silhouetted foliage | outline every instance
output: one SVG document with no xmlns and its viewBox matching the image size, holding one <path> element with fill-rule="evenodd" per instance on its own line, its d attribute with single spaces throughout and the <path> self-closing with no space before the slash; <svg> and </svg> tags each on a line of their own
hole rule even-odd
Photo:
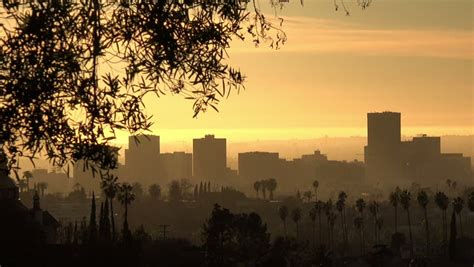
<svg viewBox="0 0 474 267">
<path fill-rule="evenodd" d="M 437 206 L 438 206 L 442 213 L 442 217 L 443 237 L 443 245 L 447 245 L 448 236 L 447 231 L 447 211 L 449 204 L 449 199 L 444 192 L 437 192 L 435 195 L 435 202 Z"/>
<path fill-rule="evenodd" d="M 163 1 L 106 3 L 96 0 L 87 4 L 71 1 L 3 1 L 2 14 L 10 22 L 0 27 L 0 61 L 1 129 L 0 140 L 10 155 L 11 166 L 15 166 L 17 158 L 22 156 L 31 157 L 43 152 L 54 165 L 63 166 L 68 162 L 83 159 L 92 161 L 104 170 L 116 167 L 115 152 L 108 147 L 109 141 L 114 139 L 117 130 L 125 130 L 134 133 L 149 129 L 151 125 L 150 116 L 146 115 L 143 99 L 148 94 L 161 95 L 167 93 L 180 94 L 194 101 L 194 116 L 210 107 L 216 109 L 216 104 L 233 90 L 240 90 L 244 81 L 244 75 L 226 63 L 227 49 L 232 39 L 244 39 L 247 34 L 256 45 L 266 43 L 277 49 L 287 40 L 281 28 L 281 22 L 273 23 L 265 17 L 258 7 L 248 8 L 246 1 Z M 120 64 L 122 72 L 116 70 L 112 63 Z"/>
<path fill-rule="evenodd" d="M 233 214 L 228 209 L 222 208 L 219 205 L 215 204 L 211 217 L 203 227 L 202 238 L 203 236 L 203 247 L 205 251 L 207 266 L 233 266 L 238 263 L 246 265 L 259 265 L 263 257 L 267 253 L 269 246 L 269 236 L 266 225 L 262 221 L 259 215 L 255 213 L 245 214 Z"/>
<path fill-rule="evenodd" d="M 157 200 L 161 198 L 161 186 L 157 184 L 153 184 L 149 186 L 149 194 L 152 198 L 157 199 Z"/>
</svg>

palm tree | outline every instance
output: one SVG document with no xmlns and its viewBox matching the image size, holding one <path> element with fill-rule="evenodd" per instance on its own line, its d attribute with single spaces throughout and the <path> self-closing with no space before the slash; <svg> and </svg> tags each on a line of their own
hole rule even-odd
<svg viewBox="0 0 474 267">
<path fill-rule="evenodd" d="M 369 203 L 369 211 L 373 217 L 374 223 L 374 242 L 377 243 L 378 241 L 378 235 L 377 218 L 378 218 L 377 215 L 379 207 L 379 204 L 375 201 L 373 201 Z"/>
<path fill-rule="evenodd" d="M 123 228 L 124 240 L 128 242 L 129 241 L 130 241 L 131 234 L 128 225 L 128 206 L 132 203 L 135 198 L 135 197 L 133 193 L 133 188 L 130 184 L 126 183 L 124 183 L 119 187 L 118 194 L 118 199 L 125 209 Z"/>
<path fill-rule="evenodd" d="M 256 192 L 256 196 L 258 200 L 258 193 L 261 187 L 261 182 L 259 181 L 255 181 L 253 187 L 254 185 L 254 189 Z"/>
<path fill-rule="evenodd" d="M 311 202 L 312 198 L 313 194 L 312 196 L 312 191 L 306 191 L 303 193 L 303 197 L 306 198 L 308 203 Z"/>
<path fill-rule="evenodd" d="M 17 179 L 18 181 L 18 186 L 20 190 L 20 192 L 26 192 L 27 190 L 26 191 L 27 185 L 27 183 L 25 179 Z"/>
<path fill-rule="evenodd" d="M 110 174 L 103 177 L 101 183 L 101 187 L 104 193 L 109 200 L 111 219 L 112 236 L 112 240 L 116 240 L 115 224 L 113 204 L 113 202 L 120 187 L 120 185 L 118 182 L 118 177 Z"/>
<path fill-rule="evenodd" d="M 356 209 L 358 210 L 361 220 L 362 218 L 362 223 L 364 219 L 364 213 L 363 213 L 366 206 L 364 199 L 360 198 L 356 201 Z M 364 254 L 365 252 L 365 227 L 363 222 L 361 225 L 361 234 L 363 249 Z"/>
<path fill-rule="evenodd" d="M 468 207 L 471 212 L 474 212 L 474 191 L 473 191 L 469 193 L 468 198 Z"/>
<path fill-rule="evenodd" d="M 406 210 L 407 214 L 408 224 L 409 228 L 410 248 L 411 257 L 413 257 L 413 240 L 411 226 L 411 222 L 409 209 L 410 205 L 411 197 L 411 193 L 407 190 L 403 190 L 400 195 L 400 201 L 402 205 L 402 207 Z"/>
<path fill-rule="evenodd" d="M 429 256 L 430 252 L 430 244 L 429 231 L 429 227 L 427 211 L 427 206 L 429 202 L 428 196 L 426 192 L 427 191 L 422 190 L 420 191 L 419 191 L 417 196 L 417 200 L 419 204 L 422 208 L 424 212 L 425 226 L 426 238 L 426 242 L 427 256 Z"/>
<path fill-rule="evenodd" d="M 460 232 L 461 239 L 463 236 L 462 218 L 461 215 L 462 210 L 464 207 L 464 200 L 460 197 L 458 197 L 454 199 L 452 204 L 453 204 L 454 211 L 455 211 L 459 218 Z"/>
<path fill-rule="evenodd" d="M 48 187 L 48 183 L 44 182 L 39 182 L 37 185 L 38 190 L 41 192 L 41 197 L 44 197 L 44 193 Z"/>
<path fill-rule="evenodd" d="M 356 200 L 356 208 L 359 213 L 360 218 L 362 221 L 361 225 L 360 226 L 360 235 L 362 240 L 361 245 L 362 243 L 362 253 L 365 253 L 365 240 L 364 221 L 364 210 L 366 206 L 365 201 L 363 198 L 360 198 Z"/>
<path fill-rule="evenodd" d="M 356 208 L 360 214 L 363 219 L 363 212 L 366 206 L 366 204 L 364 200 L 365 199 L 360 198 L 356 200 Z"/>
<path fill-rule="evenodd" d="M 441 192 L 437 192 L 435 195 L 435 202 L 437 206 L 438 206 L 442 213 L 443 234 L 443 244 L 446 245 L 447 243 L 447 211 L 449 204 L 449 199 L 445 193 Z"/>
<path fill-rule="evenodd" d="M 342 240 L 345 250 L 345 248 L 347 244 L 347 231 L 346 226 L 345 207 L 345 203 L 347 196 L 347 194 L 343 191 L 341 191 L 338 196 L 338 200 L 336 203 L 336 207 L 339 213 L 340 213 L 342 229 Z"/>
<path fill-rule="evenodd" d="M 319 182 L 318 180 L 314 180 L 312 185 L 313 187 L 313 189 L 315 193 L 315 201 L 319 200 L 318 199 L 317 191 L 319 186 Z"/>
<path fill-rule="evenodd" d="M 33 175 L 31 171 L 26 171 L 24 172 L 23 173 L 23 177 L 26 181 L 26 190 L 28 193 L 29 189 L 29 182 L 31 178 L 32 180 L 33 176 Z"/>
<path fill-rule="evenodd" d="M 394 218 L 395 226 L 395 231 L 397 234 L 398 230 L 398 226 L 397 215 L 398 205 L 400 200 L 400 196 L 399 191 L 396 190 L 396 191 L 390 193 L 389 200 L 392 205 L 394 208 L 395 214 Z"/>
<path fill-rule="evenodd" d="M 324 202 L 320 201 L 316 201 L 315 204 L 315 209 L 318 215 L 319 227 L 319 244 L 322 245 L 322 226 L 321 213 L 323 209 L 324 205 Z"/>
<path fill-rule="evenodd" d="M 332 238 L 331 235 L 330 227 L 331 223 L 331 215 L 333 212 L 333 204 L 331 199 L 329 199 L 324 205 L 324 209 L 327 220 L 327 232 L 328 236 L 327 241 L 327 245 L 330 246 Z"/>
<path fill-rule="evenodd" d="M 299 238 L 299 227 L 298 223 L 301 217 L 301 210 L 300 208 L 296 208 L 294 209 L 293 209 L 291 214 L 292 218 L 292 219 L 295 223 L 296 227 L 296 240 L 300 239 Z"/>
<path fill-rule="evenodd" d="M 376 219 L 376 226 L 378 230 L 379 235 L 378 236 L 378 240 L 376 241 L 380 242 L 380 234 L 383 224 L 383 218 L 380 217 Z"/>
<path fill-rule="evenodd" d="M 315 248 L 315 223 L 317 215 L 317 211 L 315 207 L 312 207 L 309 211 L 309 216 L 311 220 L 312 226 L 312 238 L 313 248 Z"/>
<path fill-rule="evenodd" d="M 474 212 L 474 191 L 473 191 L 469 193 L 468 198 L 468 207 L 471 212 Z"/>
<path fill-rule="evenodd" d="M 364 250 L 365 244 L 364 246 L 363 231 L 363 218 L 361 217 L 356 217 L 354 220 L 354 225 L 358 231 L 360 243 L 360 252 L 362 256 L 364 254 Z"/>
<path fill-rule="evenodd" d="M 284 229 L 285 237 L 287 236 L 286 219 L 288 215 L 289 212 L 287 207 L 285 206 L 281 206 L 279 209 L 279 216 L 282 221 Z"/>
<path fill-rule="evenodd" d="M 277 183 L 275 179 L 273 178 L 271 178 L 266 181 L 266 186 L 270 193 L 270 200 L 273 200 L 274 192 L 275 191 L 277 187 Z"/>
<path fill-rule="evenodd" d="M 260 186 L 263 196 L 264 200 L 266 200 L 266 190 L 268 189 L 267 186 L 267 182 L 266 180 L 262 180 L 261 182 L 260 180 Z"/>
<path fill-rule="evenodd" d="M 161 186 L 158 184 L 153 184 L 149 186 L 149 195 L 154 199 L 160 199 L 161 195 Z M 195 194 L 197 199 L 198 192 L 197 186 L 197 184 L 195 188 Z"/>
<path fill-rule="evenodd" d="M 335 222 L 337 218 L 337 215 L 333 212 L 331 211 L 329 214 L 328 219 L 329 217 L 329 223 L 330 241 L 330 247 L 333 247 L 334 245 L 334 230 Z"/>
</svg>

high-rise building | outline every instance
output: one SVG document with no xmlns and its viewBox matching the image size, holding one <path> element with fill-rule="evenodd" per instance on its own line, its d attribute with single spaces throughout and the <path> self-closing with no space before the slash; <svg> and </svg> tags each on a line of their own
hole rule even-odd
<svg viewBox="0 0 474 267">
<path fill-rule="evenodd" d="M 128 149 L 125 150 L 125 161 L 126 173 L 124 178 L 127 180 L 141 183 L 145 186 L 156 182 L 159 168 L 158 160 L 160 152 L 160 137 L 155 135 L 138 135 L 134 136 L 130 136 Z"/>
<path fill-rule="evenodd" d="M 460 154 L 445 154 L 441 153 L 441 138 L 424 135 L 418 136 L 409 141 L 401 141 L 401 114 L 392 112 L 385 112 L 381 113 L 368 113 L 368 144 L 365 149 L 366 176 L 369 182 L 392 186 L 404 183 L 406 184 L 414 182 L 422 184 L 432 184 L 439 183 L 448 179 L 461 181 L 465 181 L 472 178 L 471 163 L 471 159 Z"/>
<path fill-rule="evenodd" d="M 205 137 L 200 139 L 193 139 L 193 175 L 196 179 L 214 181 L 221 181 L 227 174 L 226 143 L 226 139 L 222 138 L 215 138 L 214 135 L 205 135 Z"/>
<path fill-rule="evenodd" d="M 380 113 L 370 113 L 367 115 L 368 129 L 368 144 L 365 148 L 365 153 L 366 173 L 367 177 L 370 182 L 386 182 L 401 178 L 402 173 L 401 146 L 401 114 L 393 112 L 384 112 Z"/>
</svg>

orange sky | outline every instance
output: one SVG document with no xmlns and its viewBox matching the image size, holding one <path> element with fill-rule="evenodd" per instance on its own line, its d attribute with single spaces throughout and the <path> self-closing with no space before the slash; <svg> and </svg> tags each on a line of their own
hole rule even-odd
<svg viewBox="0 0 474 267">
<path fill-rule="evenodd" d="M 302 7 L 294 1 L 279 12 L 285 19 L 284 28 L 288 36 L 288 42 L 281 50 L 275 51 L 266 47 L 256 48 L 249 42 L 234 42 L 229 52 L 232 65 L 242 70 L 248 78 L 245 91 L 233 95 L 219 105 L 219 114 L 212 110 L 193 119 L 192 102 L 179 96 L 167 96 L 147 100 L 147 107 L 155 119 L 154 133 L 161 135 L 163 142 L 185 138 L 188 143 L 193 136 L 214 133 L 236 140 L 283 139 L 301 136 L 308 138 L 330 135 L 345 136 L 365 134 L 366 112 L 388 110 L 401 112 L 405 135 L 424 133 L 436 135 L 449 134 L 474 134 L 474 107 L 473 81 L 474 37 L 472 11 L 472 1 L 416 0 L 375 0 L 369 9 L 361 11 L 353 3 L 348 6 L 352 13 L 348 18 L 341 12 L 335 12 L 331 1 L 311 0 Z"/>
</svg>

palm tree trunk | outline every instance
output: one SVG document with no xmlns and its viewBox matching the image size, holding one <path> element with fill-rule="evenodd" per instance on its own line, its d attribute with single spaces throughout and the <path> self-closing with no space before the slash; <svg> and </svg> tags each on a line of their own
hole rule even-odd
<svg viewBox="0 0 474 267">
<path fill-rule="evenodd" d="M 426 234 L 427 248 L 426 246 L 427 250 L 427 255 L 429 258 L 430 252 L 430 243 L 429 232 L 429 228 L 427 212 L 427 208 L 425 206 L 424 210 L 425 222 Z"/>
<path fill-rule="evenodd" d="M 319 216 L 319 245 L 322 246 L 322 224 L 321 219 L 321 215 L 320 212 L 318 218 Z"/>
<path fill-rule="evenodd" d="M 397 215 L 397 206 L 393 207 L 395 208 L 395 232 L 397 233 L 398 232 L 398 228 Z"/>
<path fill-rule="evenodd" d="M 344 249 L 347 249 L 348 243 L 348 225 L 347 225 L 345 209 L 343 209 L 343 213 L 344 229 L 343 227 L 344 235 Z"/>
<path fill-rule="evenodd" d="M 128 205 L 129 204 L 125 203 L 125 210 L 124 219 L 124 223 L 126 223 L 128 227 Z"/>
<path fill-rule="evenodd" d="M 296 238 L 297 242 L 299 239 L 299 235 L 298 222 L 296 222 Z"/>
<path fill-rule="evenodd" d="M 312 238 L 313 242 L 313 249 L 314 249 L 316 248 L 315 237 L 316 239 L 315 234 L 315 230 L 316 232 L 315 227 L 315 222 L 313 219 L 312 224 L 312 233 L 313 231 L 312 235 L 313 234 Z"/>
<path fill-rule="evenodd" d="M 410 246 L 410 249 L 411 257 L 413 257 L 413 241 L 411 225 L 411 221 L 410 216 L 409 209 L 407 209 L 407 214 L 409 229 Z"/>
<path fill-rule="evenodd" d="M 462 220 L 461 213 L 458 214 L 459 219 L 460 229 L 460 237 L 463 238 L 463 233 Z"/>
<path fill-rule="evenodd" d="M 344 222 L 343 211 L 341 210 L 340 214 L 341 218 L 342 234 L 342 242 L 344 245 L 345 237 L 345 229 Z"/>
<path fill-rule="evenodd" d="M 110 198 L 110 204 L 111 216 L 111 220 L 112 236 L 112 240 L 115 241 L 115 222 L 114 217 L 113 202 L 113 198 Z"/>
</svg>

